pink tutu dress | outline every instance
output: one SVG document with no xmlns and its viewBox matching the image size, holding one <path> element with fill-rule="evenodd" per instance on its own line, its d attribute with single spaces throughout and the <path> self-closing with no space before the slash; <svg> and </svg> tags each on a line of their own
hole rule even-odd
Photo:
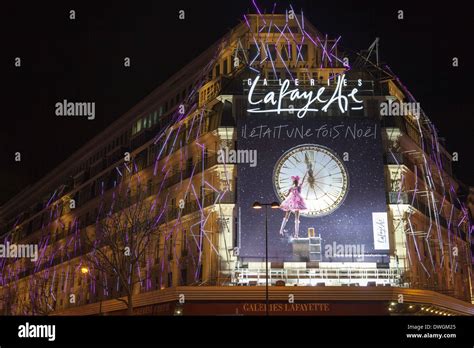
<svg viewBox="0 0 474 348">
<path fill-rule="evenodd" d="M 287 211 L 306 210 L 307 208 L 306 204 L 303 198 L 300 193 L 301 189 L 301 186 L 295 186 L 290 188 L 289 193 L 285 200 L 280 204 L 280 209 Z"/>
</svg>

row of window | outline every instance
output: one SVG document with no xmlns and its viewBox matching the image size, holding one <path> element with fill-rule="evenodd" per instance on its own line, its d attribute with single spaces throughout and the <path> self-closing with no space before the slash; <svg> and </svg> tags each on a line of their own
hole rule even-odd
<svg viewBox="0 0 474 348">
<path fill-rule="evenodd" d="M 281 60 L 286 62 L 307 61 L 308 59 L 308 45 L 304 44 L 296 47 L 291 44 L 282 44 L 277 47 L 275 44 L 271 44 L 261 45 L 251 44 L 249 50 L 249 58 L 250 62 L 254 61 L 258 63 L 262 60 L 267 59 L 272 61 Z"/>
<path fill-rule="evenodd" d="M 36 306 L 40 307 L 43 305 L 49 307 L 44 309 L 45 312 L 64 308 L 64 304 L 69 303 L 69 295 L 67 288 L 68 283 L 75 287 L 75 273 L 71 271 L 71 276 L 67 283 L 63 281 L 59 294 L 58 292 L 59 284 L 59 280 L 56 280 L 52 289 L 52 293 L 57 295 L 49 301 L 45 300 L 44 303 L 37 303 Z M 154 277 L 154 283 L 151 289 L 148 285 L 151 280 L 145 279 L 142 282 L 141 286 L 142 290 L 158 290 L 164 287 L 173 287 L 173 272 L 166 272 L 166 277 L 159 276 Z M 102 298 L 102 294 L 105 294 L 105 298 L 112 298 L 123 295 L 123 286 L 118 281 L 117 286 L 113 286 L 109 289 L 104 291 L 100 286 L 96 286 L 96 290 L 98 294 L 97 298 Z M 75 294 L 75 305 L 88 304 L 92 302 L 93 295 L 88 291 L 84 293 L 80 292 Z M 17 301 L 17 305 L 23 303 L 28 303 L 30 300 L 30 290 L 21 289 Z M 189 284 L 187 267 L 180 270 L 180 277 L 177 285 L 185 285 Z M 81 287 L 84 282 L 90 287 L 91 279 L 92 278 L 79 275 L 77 278 L 77 286 Z M 63 271 L 62 276 L 62 280 L 67 280 Z M 62 292 L 65 296 L 60 296 Z M 15 313 L 19 315 L 23 313 Z"/>
<path fill-rule="evenodd" d="M 200 84 L 204 82 L 202 79 L 200 79 L 191 84 L 184 88 L 178 93 L 158 107 L 153 111 L 150 112 L 133 123 L 132 128 L 132 136 L 139 133 L 144 130 L 153 127 L 158 124 L 160 118 L 174 108 L 175 106 L 185 102 L 188 104 L 192 104 L 187 100 L 197 94 L 193 90 L 200 87 Z"/>
<path fill-rule="evenodd" d="M 316 83 L 326 83 L 327 79 L 334 79 L 337 74 L 333 72 L 328 72 L 306 71 L 291 71 L 292 75 L 291 77 L 286 69 L 277 69 L 273 70 L 269 70 L 264 73 L 265 79 L 270 80 L 278 81 L 280 79 L 282 80 L 289 79 L 292 77 L 298 79 L 301 84 L 309 83 L 311 79 Z"/>
<path fill-rule="evenodd" d="M 169 111 L 176 105 L 185 101 L 187 97 L 191 95 L 193 88 L 199 87 L 199 81 L 194 83 L 183 89 L 173 97 L 169 99 L 162 105 L 156 108 L 156 110 L 150 112 L 133 123 L 131 131 L 132 136 L 139 133 L 143 130 L 153 127 L 159 123 L 159 119 Z M 83 170 L 100 159 L 105 157 L 110 151 L 119 146 L 124 146 L 128 141 L 128 131 L 116 137 L 99 151 L 98 151 L 86 161 L 75 169 L 74 173 L 77 173 Z"/>
<path fill-rule="evenodd" d="M 162 109 L 160 106 L 160 113 L 158 113 L 158 111 L 151 112 L 151 113 L 135 122 L 132 127 L 132 136 L 146 129 L 151 128 L 158 124 L 159 117 L 162 115 Z"/>
<path fill-rule="evenodd" d="M 74 194 L 72 197 L 75 200 L 76 206 L 82 205 L 101 194 L 102 190 L 107 191 L 119 183 L 122 177 L 114 167 L 111 171 Z M 204 118 L 200 128 L 195 124 L 190 135 L 189 133 L 190 129 L 183 127 L 178 134 L 176 141 L 168 142 L 166 147 L 163 151 L 163 155 L 170 155 L 172 151 L 176 151 L 186 144 L 185 136 L 189 135 L 189 141 L 193 140 L 197 137 L 198 133 L 202 134 L 214 129 L 218 126 L 219 118 L 217 114 L 213 114 L 213 116 Z M 28 235 L 35 231 L 39 230 L 43 226 L 48 224 L 69 211 L 69 209 L 63 209 L 63 207 L 68 208 L 68 201 L 64 206 L 62 201 L 54 207 L 54 212 L 44 212 L 29 222 L 26 234 Z M 142 170 L 155 162 L 158 153 L 164 145 L 164 138 L 163 140 L 151 146 L 135 156 L 134 161 L 139 171 Z M 76 185 L 80 185 L 88 179 L 86 176 L 77 178 Z M 191 157 L 188 161 L 188 166 L 192 168 L 193 160 Z M 174 148 L 170 147 L 175 144 Z M 49 215 L 50 219 L 46 219 Z M 205 157 L 207 158 L 207 152 Z"/>
</svg>

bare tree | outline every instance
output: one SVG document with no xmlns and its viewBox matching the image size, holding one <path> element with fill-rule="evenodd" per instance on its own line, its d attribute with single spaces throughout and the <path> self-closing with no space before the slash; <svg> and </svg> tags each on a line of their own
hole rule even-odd
<svg viewBox="0 0 474 348">
<path fill-rule="evenodd" d="M 15 314 L 15 306 L 18 300 L 18 291 L 16 287 L 15 283 L 11 282 L 0 288 L 0 292 L 1 314 L 4 315 L 11 315 Z"/>
<path fill-rule="evenodd" d="M 15 309 L 18 299 L 18 294 L 16 281 L 17 275 L 15 271 L 14 272 L 13 262 L 7 258 L 0 258 L 0 307 L 2 315 L 10 315 L 14 314 Z M 11 242 L 12 234 L 8 234 L 2 237 L 1 243 L 5 245 L 7 243 Z"/>
<path fill-rule="evenodd" d="M 25 313 L 33 315 L 48 315 L 56 309 L 56 304 L 57 300 L 56 296 L 57 290 L 57 284 L 56 280 L 57 274 L 51 274 L 51 269 L 46 269 L 46 270 L 32 274 L 27 280 L 28 300 L 23 303 L 23 308 Z"/>
<path fill-rule="evenodd" d="M 106 279 L 115 280 L 120 286 L 122 291 L 118 294 L 123 296 L 127 299 L 117 298 L 117 300 L 122 301 L 126 304 L 128 314 L 133 315 L 133 296 L 135 287 L 140 281 L 141 266 L 144 264 L 154 236 L 157 232 L 157 226 L 161 217 L 155 203 L 146 197 L 147 193 L 141 189 L 141 185 L 137 184 L 133 190 L 130 184 L 122 184 L 115 188 L 108 203 L 104 203 L 99 214 L 94 233 L 86 234 L 86 246 L 89 251 L 85 257 L 86 262 L 90 268 L 90 275 L 92 279 L 100 284 Z"/>
</svg>

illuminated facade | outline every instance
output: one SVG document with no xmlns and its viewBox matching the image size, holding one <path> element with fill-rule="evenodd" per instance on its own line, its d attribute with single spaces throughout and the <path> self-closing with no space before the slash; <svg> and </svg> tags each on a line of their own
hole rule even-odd
<svg viewBox="0 0 474 348">
<path fill-rule="evenodd" d="M 243 193 L 239 184 L 245 176 L 238 172 L 238 164 L 219 161 L 219 149 L 240 149 L 238 122 L 243 117 L 259 117 L 248 113 L 249 79 L 267 79 L 270 90 L 279 88 L 279 81 L 297 81 L 301 90 L 334 84 L 344 73 L 349 81 L 363 81 L 371 87 L 360 88 L 355 100 L 361 106 L 350 111 L 328 110 L 330 116 L 376 119 L 381 142 L 383 202 L 388 218 L 387 249 L 380 259 L 369 261 L 343 260 L 269 258 L 272 301 L 285 301 L 289 288 L 274 285 L 297 285 L 304 302 L 316 298 L 338 307 L 331 295 L 339 290 L 344 301 L 357 301 L 370 307 L 367 301 L 377 300 L 380 307 L 372 309 L 375 314 L 391 314 L 386 304 L 402 293 L 411 307 L 405 313 L 440 314 L 474 314 L 471 255 L 470 220 L 468 209 L 457 197 L 460 185 L 451 174 L 451 156 L 438 141 L 435 129 L 425 114 L 380 117 L 380 102 L 416 102 L 390 69 L 372 62 L 366 54 L 347 62 L 337 40 L 329 40 L 303 17 L 287 15 L 249 15 L 225 37 L 190 63 L 35 185 L 27 188 L 0 208 L 5 242 L 39 245 L 39 258 L 35 264 L 28 259 L 1 259 L 3 314 L 92 314 L 125 310 L 123 304 L 113 299 L 125 296 L 124 285 L 113 275 L 91 277 L 93 267 L 86 255 L 92 251 L 87 241 L 101 221 L 108 218 L 101 207 L 110 206 L 121 183 L 128 185 L 131 197 L 140 197 L 156 209 L 157 223 L 151 240 L 137 266 L 137 282 L 131 284 L 136 314 L 175 314 L 180 293 L 195 302 L 193 309 L 184 307 L 184 312 L 205 314 L 220 313 L 216 308 L 206 307 L 202 303 L 258 302 L 264 294 L 252 285 L 266 285 L 265 257 L 247 257 L 241 239 L 245 235 L 239 203 Z M 322 254 L 321 235 L 301 229 L 301 240 L 293 241 L 293 253 L 309 253 L 312 246 Z M 259 314 L 258 306 L 229 306 L 225 314 Z M 353 286 L 367 286 L 367 297 L 356 297 Z M 307 311 L 312 314 L 323 314 L 327 307 L 320 305 Z M 282 314 L 300 311 L 293 308 L 281 310 Z M 254 226 L 264 233 L 263 219 L 262 226 Z M 267 86 L 259 85 L 262 94 Z M 346 314 L 342 309 L 333 314 Z"/>
</svg>

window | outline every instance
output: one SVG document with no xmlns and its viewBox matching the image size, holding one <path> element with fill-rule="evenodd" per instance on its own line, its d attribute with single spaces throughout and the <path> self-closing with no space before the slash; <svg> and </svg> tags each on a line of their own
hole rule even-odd
<svg viewBox="0 0 474 348">
<path fill-rule="evenodd" d="M 267 47 L 267 51 L 268 59 L 275 62 L 277 54 L 276 53 L 276 48 L 274 44 L 268 44 Z"/>
<path fill-rule="evenodd" d="M 268 78 L 268 80 L 278 80 L 279 78 L 278 72 L 274 73 L 273 71 L 269 71 L 267 74 Z"/>
<path fill-rule="evenodd" d="M 168 282 L 167 286 L 170 287 L 172 287 L 173 283 L 173 276 L 172 272 L 169 272 L 168 275 Z"/>
<path fill-rule="evenodd" d="M 257 56 L 259 51 L 258 50 L 257 46 L 255 44 L 251 44 L 250 46 L 249 53 L 249 57 L 250 61 L 255 60 Z"/>
<path fill-rule="evenodd" d="M 187 281 L 187 269 L 182 269 L 181 272 L 181 285 L 186 285 Z"/>
<path fill-rule="evenodd" d="M 192 158 L 188 158 L 186 164 L 186 169 L 189 170 L 187 171 L 192 170 L 193 166 L 193 160 Z"/>
<path fill-rule="evenodd" d="M 152 193 L 152 179 L 149 179 L 147 183 L 147 196 L 151 195 Z"/>
<path fill-rule="evenodd" d="M 215 68 L 215 77 L 219 77 L 220 75 L 220 64 L 217 64 Z"/>
<path fill-rule="evenodd" d="M 135 128 L 136 129 L 136 133 L 139 133 L 141 131 L 142 125 L 142 121 L 141 119 L 137 121 Z"/>
<path fill-rule="evenodd" d="M 223 62 L 223 74 L 226 75 L 228 74 L 228 59 L 226 58 Z"/>
<path fill-rule="evenodd" d="M 173 256 L 174 252 L 173 247 L 173 239 L 172 234 L 169 238 L 168 243 L 168 260 L 173 260 Z"/>
<path fill-rule="evenodd" d="M 199 282 L 202 282 L 203 276 L 203 265 L 201 264 L 199 268 L 199 278 L 198 276 Z"/>
<path fill-rule="evenodd" d="M 92 182 L 91 186 L 90 184 L 90 197 L 93 198 L 95 197 L 95 182 Z"/>
<path fill-rule="evenodd" d="M 159 289 L 160 287 L 160 278 L 157 276 L 155 279 L 155 289 Z"/>
<path fill-rule="evenodd" d="M 301 56 L 303 60 L 306 61 L 308 60 L 308 45 L 302 45 L 301 48 L 301 52 L 300 50 L 301 55 L 300 60 L 301 58 Z"/>
<path fill-rule="evenodd" d="M 283 45 L 281 51 L 281 58 L 285 61 L 290 61 L 292 56 L 292 45 Z"/>
<path fill-rule="evenodd" d="M 186 231 L 184 228 L 182 231 L 181 250 L 182 248 L 181 252 L 182 256 L 186 256 L 187 254 L 187 247 L 188 249 L 187 242 L 187 236 Z"/>
</svg>

